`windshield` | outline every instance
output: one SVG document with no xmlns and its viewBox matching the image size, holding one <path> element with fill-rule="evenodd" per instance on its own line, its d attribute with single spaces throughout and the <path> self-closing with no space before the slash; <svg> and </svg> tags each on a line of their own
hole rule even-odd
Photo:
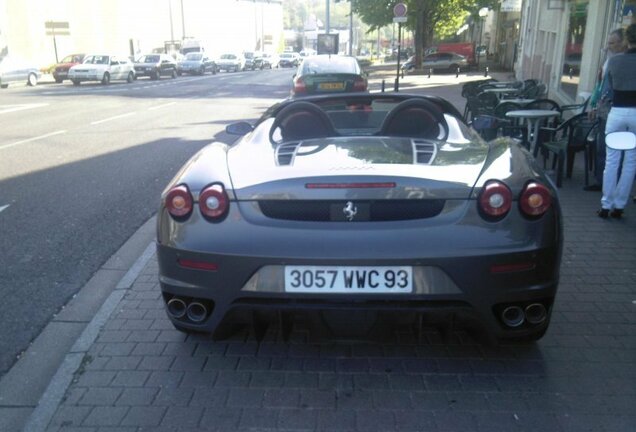
<svg viewBox="0 0 636 432">
<path fill-rule="evenodd" d="M 222 59 L 231 60 L 236 59 L 236 56 L 232 54 L 224 54 L 219 57 Z"/>
<path fill-rule="evenodd" d="M 198 61 L 202 59 L 202 54 L 198 53 L 188 53 L 185 57 L 186 60 L 193 61 Z"/>
<path fill-rule="evenodd" d="M 141 56 L 138 61 L 138 62 L 143 63 L 158 63 L 160 60 L 160 56 L 158 55 L 147 55 L 145 56 Z"/>
<path fill-rule="evenodd" d="M 86 57 L 83 63 L 86 64 L 102 64 L 106 65 L 109 64 L 109 56 L 90 55 L 92 56 L 90 56 Z"/>
</svg>

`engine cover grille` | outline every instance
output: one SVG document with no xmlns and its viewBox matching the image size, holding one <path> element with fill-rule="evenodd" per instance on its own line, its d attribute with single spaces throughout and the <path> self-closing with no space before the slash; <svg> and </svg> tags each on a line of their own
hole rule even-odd
<svg viewBox="0 0 636 432">
<path fill-rule="evenodd" d="M 276 200 L 263 200 L 258 203 L 261 211 L 267 218 L 298 221 L 335 222 L 349 221 L 354 222 L 369 222 L 409 220 L 430 218 L 438 215 L 444 207 L 445 201 L 433 199 L 421 200 L 412 200 L 342 201 L 296 200 L 292 201 Z"/>
</svg>

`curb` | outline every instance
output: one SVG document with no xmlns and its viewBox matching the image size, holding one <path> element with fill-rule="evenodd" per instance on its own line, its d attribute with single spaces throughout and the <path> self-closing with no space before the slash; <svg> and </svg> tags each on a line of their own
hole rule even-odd
<svg viewBox="0 0 636 432">
<path fill-rule="evenodd" d="M 141 226 L 93 276 L 47 325 L 16 363 L 0 380 L 0 431 L 43 431 L 49 423 L 89 348 L 97 337 L 102 327 L 141 271 L 154 254 L 155 220 L 154 215 Z"/>
</svg>

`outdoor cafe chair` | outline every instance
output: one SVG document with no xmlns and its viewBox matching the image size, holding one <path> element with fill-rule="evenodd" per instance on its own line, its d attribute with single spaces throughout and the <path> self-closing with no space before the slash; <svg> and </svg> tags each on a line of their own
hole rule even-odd
<svg viewBox="0 0 636 432">
<path fill-rule="evenodd" d="M 547 164 L 547 160 L 553 155 L 552 169 L 556 168 L 556 183 L 557 187 L 561 187 L 562 183 L 564 165 L 566 165 L 566 177 L 571 179 L 576 152 L 584 152 L 585 182 L 587 184 L 589 175 L 588 171 L 590 163 L 590 136 L 595 133 L 597 121 L 590 121 L 585 112 L 574 116 L 554 128 L 546 127 L 542 127 L 540 130 L 546 133 L 539 134 L 538 146 L 544 158 L 544 168 Z"/>
<path fill-rule="evenodd" d="M 528 149 L 529 145 L 527 138 L 527 129 L 524 127 L 516 125 L 511 120 L 490 115 L 478 115 L 470 124 L 480 135 L 484 139 L 488 141 L 492 140 L 498 137 L 511 137 Z"/>
</svg>

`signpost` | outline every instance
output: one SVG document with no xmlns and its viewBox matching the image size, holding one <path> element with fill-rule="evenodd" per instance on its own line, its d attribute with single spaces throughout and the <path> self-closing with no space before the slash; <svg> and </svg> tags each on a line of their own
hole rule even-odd
<svg viewBox="0 0 636 432">
<path fill-rule="evenodd" d="M 397 65 L 396 78 L 395 80 L 394 91 L 399 91 L 400 64 L 401 54 L 401 29 L 402 23 L 407 22 L 407 8 L 406 4 L 402 3 L 397 3 L 393 9 L 394 15 L 393 22 L 398 24 L 398 38 Z"/>
<path fill-rule="evenodd" d="M 54 46 L 56 63 L 59 62 L 58 58 L 58 54 L 56 40 L 56 36 L 70 36 L 69 22 L 51 21 L 45 21 L 45 34 L 48 36 L 53 36 L 53 40 Z"/>
</svg>

